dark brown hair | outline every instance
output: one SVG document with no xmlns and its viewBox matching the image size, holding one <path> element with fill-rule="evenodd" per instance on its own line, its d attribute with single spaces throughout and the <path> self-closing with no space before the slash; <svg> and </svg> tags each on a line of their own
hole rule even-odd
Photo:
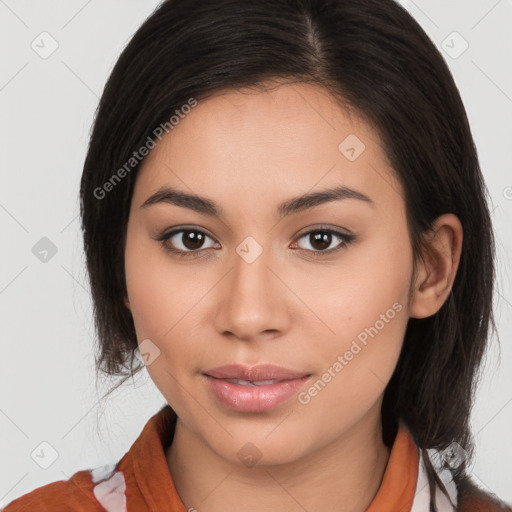
<svg viewBox="0 0 512 512">
<path fill-rule="evenodd" d="M 124 246 L 131 198 L 139 164 L 135 166 L 100 199 L 97 192 L 130 158 L 156 129 L 192 98 L 199 101 L 223 90 L 257 87 L 276 79 L 317 84 L 327 89 L 345 107 L 351 109 L 377 129 L 390 162 L 404 189 L 410 239 L 416 260 L 424 255 L 424 237 L 438 216 L 451 212 L 459 217 L 464 231 L 462 256 L 450 296 L 435 315 L 422 319 L 409 319 L 400 359 L 385 394 L 382 410 L 384 440 L 391 445 L 399 418 L 407 423 L 420 449 L 444 449 L 456 441 L 471 457 L 472 447 L 469 418 L 477 376 L 491 327 L 495 328 L 492 307 L 495 249 L 485 187 L 465 109 L 448 67 L 434 44 L 407 11 L 392 0 L 199 0 L 163 1 L 132 37 L 113 68 L 100 100 L 84 166 L 80 190 L 82 229 L 98 339 L 97 369 L 107 375 L 126 378 L 141 370 L 145 365 L 133 366 L 137 342 L 132 315 L 125 305 Z M 458 480 L 464 477 L 467 460 L 456 471 Z"/>
</svg>

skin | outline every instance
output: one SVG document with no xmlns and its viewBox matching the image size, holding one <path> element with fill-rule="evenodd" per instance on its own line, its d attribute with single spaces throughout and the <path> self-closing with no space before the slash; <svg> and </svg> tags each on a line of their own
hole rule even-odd
<svg viewBox="0 0 512 512">
<path fill-rule="evenodd" d="M 380 409 L 383 393 L 397 363 L 409 317 L 423 318 L 436 313 L 451 291 L 460 256 L 463 230 L 457 216 L 446 214 L 436 220 L 426 261 L 418 261 L 417 276 L 413 275 L 413 254 L 407 228 L 403 191 L 386 157 L 376 130 L 355 115 L 344 111 L 327 91 L 315 85 L 284 83 L 266 91 L 227 91 L 200 102 L 147 156 L 138 174 L 132 199 L 125 251 L 125 266 L 128 295 L 125 303 L 132 313 L 139 342 L 149 338 L 161 352 L 147 368 L 151 378 L 178 416 L 173 444 L 166 450 L 167 462 L 177 490 L 185 506 L 208 512 L 240 509 L 245 511 L 366 510 L 379 489 L 390 454 L 381 437 Z M 307 405 L 299 402 L 296 396 L 266 413 L 239 413 L 218 403 L 203 382 L 202 370 L 236 362 L 244 364 L 273 363 L 313 375 L 301 389 L 307 391 L 366 328 L 375 324 L 396 302 L 403 307 Z M 373 204 L 355 199 L 334 200 L 280 219 L 276 206 L 291 197 L 342 184 L 370 196 Z M 162 203 L 142 208 L 144 201 L 163 185 L 210 198 L 225 210 L 224 218 L 211 217 L 180 206 Z M 185 246 L 181 233 L 172 237 L 176 248 L 189 251 L 198 246 L 200 253 L 184 259 L 167 252 L 157 236 L 183 226 L 207 233 L 203 244 Z M 329 255 L 321 255 L 322 246 L 304 232 L 327 227 L 357 237 L 345 247 L 335 234 L 327 241 L 328 248 L 342 247 Z M 247 236 L 253 237 L 264 250 L 254 262 L 248 263 L 235 250 Z M 365 143 L 365 150 L 352 162 L 337 147 L 351 133 Z M 249 441 L 257 447 L 262 457 L 254 467 L 244 466 L 237 453 Z"/>
</svg>

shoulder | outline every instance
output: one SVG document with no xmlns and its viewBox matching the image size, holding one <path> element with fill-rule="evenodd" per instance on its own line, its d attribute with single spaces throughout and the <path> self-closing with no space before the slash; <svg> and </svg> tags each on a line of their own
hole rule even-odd
<svg viewBox="0 0 512 512">
<path fill-rule="evenodd" d="M 512 506 L 507 504 L 499 499 L 496 495 L 489 493 L 478 487 L 475 483 L 468 479 L 459 483 L 457 487 L 459 496 L 458 499 L 458 512 L 512 512 Z"/>
<path fill-rule="evenodd" d="M 4 512 L 19 512 L 36 510 L 40 512 L 77 512 L 104 512 L 105 508 L 102 505 L 107 497 L 108 501 L 117 496 L 112 484 L 118 484 L 119 477 L 122 473 L 113 471 L 114 465 L 108 465 L 92 470 L 83 470 L 76 473 L 68 480 L 60 480 L 37 488 L 17 498 L 0 510 Z M 104 478 L 108 476 L 112 476 L 112 478 Z"/>
<path fill-rule="evenodd" d="M 92 469 L 86 469 L 76 472 L 67 480 L 62 480 L 39 487 L 7 504 L 2 510 L 6 512 L 19 512 L 36 510 L 38 512 L 104 512 L 108 510 L 119 512 L 126 512 L 128 496 L 133 510 L 147 510 L 147 502 L 153 500 L 153 496 L 148 489 L 148 481 L 154 485 L 154 474 L 162 475 L 167 484 L 172 482 L 170 475 L 166 477 L 168 469 L 165 458 L 164 447 L 169 445 L 173 435 L 176 416 L 170 406 L 165 405 L 149 420 L 131 447 L 117 463 L 109 464 Z M 163 493 L 179 504 L 179 497 L 165 487 Z M 161 491 L 161 487 L 155 486 L 155 492 Z"/>
</svg>

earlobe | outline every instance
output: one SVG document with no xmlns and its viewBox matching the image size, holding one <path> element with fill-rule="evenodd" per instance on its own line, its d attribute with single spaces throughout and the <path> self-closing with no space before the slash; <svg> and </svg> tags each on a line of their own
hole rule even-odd
<svg viewBox="0 0 512 512">
<path fill-rule="evenodd" d="M 418 262 L 419 266 L 410 306 L 410 318 L 424 318 L 434 315 L 442 306 L 450 294 L 459 264 L 462 247 L 463 232 L 460 220 L 453 214 L 444 214 L 436 219 L 427 239 L 428 248 L 423 259 Z"/>
<path fill-rule="evenodd" d="M 128 299 L 125 295 L 124 302 L 125 304 L 128 309 L 130 310 L 130 304 Z"/>
</svg>

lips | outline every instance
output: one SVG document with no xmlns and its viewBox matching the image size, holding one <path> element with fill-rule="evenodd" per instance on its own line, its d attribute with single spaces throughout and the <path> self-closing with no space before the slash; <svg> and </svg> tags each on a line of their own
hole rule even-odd
<svg viewBox="0 0 512 512">
<path fill-rule="evenodd" d="M 274 409 L 291 398 L 304 384 L 310 378 L 310 374 L 293 370 L 279 366 L 266 364 L 249 367 L 241 365 L 229 365 L 206 370 L 203 373 L 207 387 L 220 404 L 225 407 L 240 412 L 260 413 Z"/>
<path fill-rule="evenodd" d="M 279 382 L 290 380 L 300 379 L 309 375 L 307 372 L 297 371 L 280 366 L 267 364 L 250 367 L 242 365 L 233 364 L 205 370 L 204 374 L 217 379 L 231 380 L 242 385 L 258 385 L 273 384 Z"/>
</svg>

